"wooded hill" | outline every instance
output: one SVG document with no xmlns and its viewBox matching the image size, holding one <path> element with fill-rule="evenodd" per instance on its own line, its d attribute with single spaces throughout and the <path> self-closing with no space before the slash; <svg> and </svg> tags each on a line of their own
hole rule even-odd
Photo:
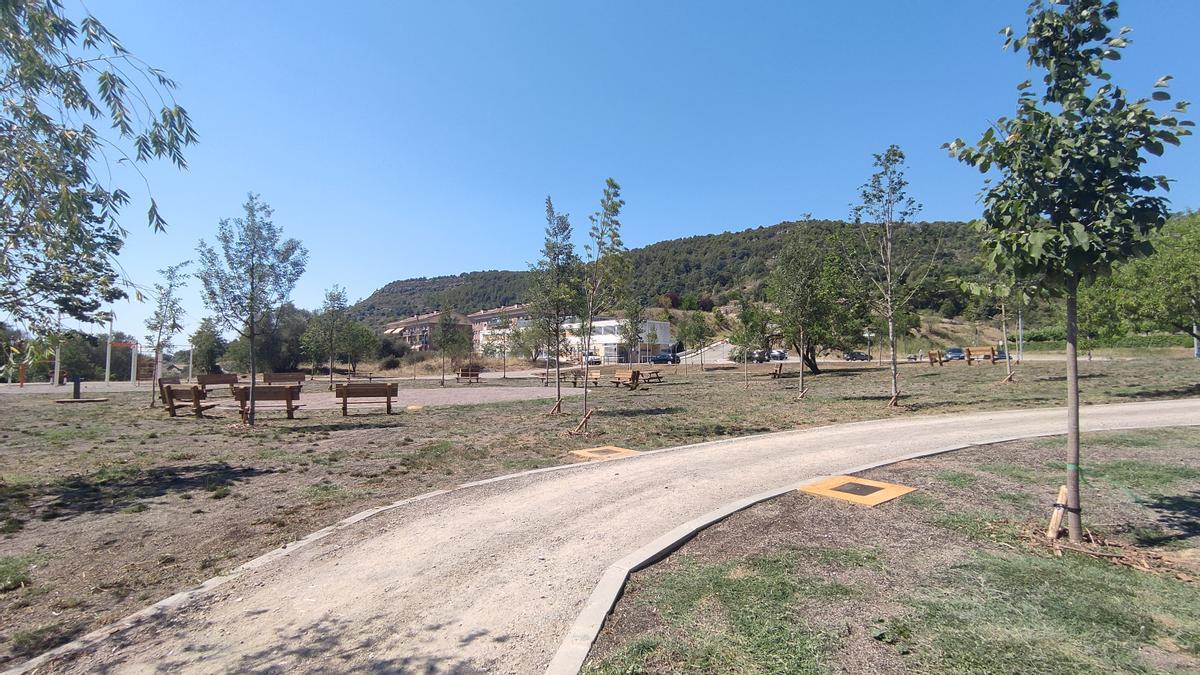
<svg viewBox="0 0 1200 675">
<path fill-rule="evenodd" d="M 710 300 L 720 306 L 743 294 L 761 300 L 765 278 L 789 231 L 797 227 L 817 227 L 831 237 L 856 237 L 853 226 L 841 221 L 814 221 L 805 223 L 790 221 L 774 225 L 712 235 L 702 235 L 660 242 L 629 252 L 634 273 L 632 278 L 633 292 L 649 305 L 657 305 L 662 296 L 671 295 L 676 299 Z M 493 270 L 438 277 L 392 281 L 352 307 L 353 315 L 377 329 L 387 322 L 419 313 L 447 308 L 466 313 L 522 301 L 529 273 L 525 271 L 503 271 Z M 918 236 L 911 239 L 912 245 L 926 255 L 936 252 L 934 269 L 913 300 L 917 309 L 935 310 L 949 317 L 960 312 L 968 299 L 944 280 L 951 276 L 967 276 L 979 270 L 973 258 L 979 246 L 978 235 L 964 222 L 927 222 L 914 225 Z"/>
</svg>

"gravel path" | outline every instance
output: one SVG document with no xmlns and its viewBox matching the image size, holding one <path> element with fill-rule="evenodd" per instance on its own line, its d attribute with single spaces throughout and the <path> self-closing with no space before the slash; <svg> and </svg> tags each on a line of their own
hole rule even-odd
<svg viewBox="0 0 1200 675">
<path fill-rule="evenodd" d="M 48 664 L 49 670 L 144 672 L 163 670 L 194 672 L 391 671 L 536 673 L 544 669 L 607 566 L 672 528 L 736 499 L 850 467 L 958 444 L 1061 432 L 1065 427 L 1063 410 L 1047 409 L 882 420 L 716 442 L 523 475 L 412 501 L 253 567 L 233 580 L 157 619 L 119 633 L 71 660 Z M 1084 430 L 1200 423 L 1200 399 L 1084 407 Z"/>
</svg>

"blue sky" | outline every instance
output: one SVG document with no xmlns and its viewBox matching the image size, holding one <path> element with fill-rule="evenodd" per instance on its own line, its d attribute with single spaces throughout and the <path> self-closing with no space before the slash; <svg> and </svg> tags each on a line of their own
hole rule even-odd
<svg viewBox="0 0 1200 675">
<path fill-rule="evenodd" d="M 87 6 L 141 58 L 171 74 L 201 136 L 183 174 L 162 163 L 143 170 L 170 225 L 167 234 L 152 234 L 144 224 L 146 191 L 131 183 L 134 202 L 123 219 L 131 234 L 120 261 L 135 282 L 153 284 L 156 269 L 193 256 L 199 238 L 212 238 L 219 218 L 239 215 L 247 191 L 255 191 L 274 207 L 276 222 L 310 249 L 310 266 L 292 295 L 299 306 L 317 307 L 324 288 L 341 283 L 354 300 L 395 279 L 486 269 L 525 269 L 541 247 L 544 196 L 572 215 L 580 240 L 608 175 L 625 188 L 624 236 L 631 247 L 671 238 L 773 224 L 806 213 L 842 219 L 871 170 L 871 154 L 895 142 L 908 153 L 910 187 L 929 220 L 975 218 L 980 175 L 948 158 L 939 145 L 958 136 L 974 141 L 990 120 L 1013 111 L 1016 84 L 1027 77 L 1023 57 L 1001 51 L 1000 27 L 1023 25 L 1025 2 L 554 2 L 241 2 L 214 0 L 200 3 L 89 2 Z M 1124 1 L 1119 25 L 1132 25 L 1134 43 L 1114 69 L 1119 83 L 1139 94 L 1170 72 L 1175 97 L 1200 102 L 1200 61 L 1186 51 L 1200 22 L 1200 3 L 1189 0 Z M 1193 137 L 1151 167 L 1176 179 L 1174 208 L 1200 207 L 1200 139 Z M 116 305 L 117 327 L 141 335 L 149 307 L 130 302 Z M 205 312 L 194 284 L 186 293 L 189 332 Z"/>
</svg>

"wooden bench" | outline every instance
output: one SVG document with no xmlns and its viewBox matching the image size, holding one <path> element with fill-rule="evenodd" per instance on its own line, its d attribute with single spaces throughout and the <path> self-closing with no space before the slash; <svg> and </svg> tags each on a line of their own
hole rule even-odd
<svg viewBox="0 0 1200 675">
<path fill-rule="evenodd" d="M 302 406 L 294 402 L 300 400 L 300 385 L 288 385 L 262 384 L 254 387 L 254 395 L 256 414 L 260 408 L 259 404 L 266 402 L 281 403 L 286 412 L 287 419 L 294 419 L 294 411 Z M 234 397 L 238 403 L 243 422 L 247 421 L 249 412 L 249 404 L 251 389 L 249 385 L 233 387 Z"/>
<path fill-rule="evenodd" d="M 197 376 L 197 382 L 203 392 L 207 395 L 209 388 L 224 385 L 228 385 L 232 396 L 235 387 L 239 381 L 238 376 L 234 373 L 223 373 L 219 374 L 201 374 Z"/>
<path fill-rule="evenodd" d="M 264 373 L 263 377 L 265 384 L 278 384 L 293 383 L 302 387 L 307 378 L 306 374 L 299 372 L 290 372 L 286 373 Z"/>
<path fill-rule="evenodd" d="M 994 365 L 996 364 L 995 355 L 995 348 L 990 346 L 981 346 L 979 347 L 970 347 L 966 348 L 966 358 L 968 365 L 973 365 L 973 360 L 990 360 Z"/>
<path fill-rule="evenodd" d="M 941 350 L 927 350 L 927 356 L 930 366 L 936 365 L 940 366 L 943 365 L 946 361 L 944 354 Z"/>
<path fill-rule="evenodd" d="M 783 377 L 783 363 L 779 363 L 770 373 L 771 379 L 778 379 Z"/>
<path fill-rule="evenodd" d="M 624 386 L 631 390 L 635 390 L 639 388 L 641 374 L 639 370 L 627 368 L 615 370 L 613 378 L 611 382 L 614 386 L 619 387 Z"/>
<path fill-rule="evenodd" d="M 598 369 L 586 373 L 582 370 L 574 370 L 570 374 L 572 386 L 576 388 L 587 382 L 596 387 L 600 386 L 600 375 Z"/>
<path fill-rule="evenodd" d="M 459 368 L 456 374 L 456 382 L 462 382 L 465 380 L 468 384 L 474 382 L 481 382 L 482 367 L 477 365 L 469 365 Z"/>
<path fill-rule="evenodd" d="M 335 385 L 335 397 L 341 399 L 343 416 L 347 416 L 350 399 L 365 398 L 377 399 L 381 398 L 385 399 L 387 414 L 392 414 L 392 398 L 398 395 L 398 383 L 345 383 Z M 381 401 L 366 401 L 362 403 L 377 404 Z"/>
<path fill-rule="evenodd" d="M 167 398 L 165 390 L 165 385 L 177 385 L 181 384 L 181 379 L 176 376 L 172 376 L 168 377 L 161 377 L 158 381 L 158 387 L 159 397 L 161 401 L 166 402 Z"/>
<path fill-rule="evenodd" d="M 171 417 L 177 416 L 177 411 L 183 409 L 190 408 L 196 417 L 202 417 L 203 411 L 216 407 L 216 403 L 208 404 L 203 402 L 206 398 L 206 392 L 198 385 L 161 384 L 161 391 L 166 409 Z"/>
</svg>

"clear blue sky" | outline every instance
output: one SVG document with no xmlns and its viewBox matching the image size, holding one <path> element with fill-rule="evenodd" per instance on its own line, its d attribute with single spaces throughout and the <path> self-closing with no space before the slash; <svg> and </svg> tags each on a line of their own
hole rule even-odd
<svg viewBox="0 0 1200 675">
<path fill-rule="evenodd" d="M 190 112 L 202 142 L 189 151 L 190 171 L 155 165 L 145 171 L 170 227 L 166 234 L 153 234 L 144 226 L 145 191 L 131 184 L 135 201 L 123 219 L 131 234 L 120 262 L 138 283 L 153 284 L 155 269 L 190 257 L 200 237 L 212 238 L 218 218 L 238 215 L 247 191 L 256 191 L 275 208 L 276 222 L 308 246 L 312 259 L 292 298 L 302 307 L 319 306 L 323 289 L 341 283 L 354 300 L 395 279 L 486 269 L 525 269 L 541 247 L 544 196 L 572 215 L 580 240 L 607 175 L 619 179 L 628 203 L 623 218 L 626 244 L 638 246 L 669 238 L 767 225 L 808 213 L 842 219 L 871 170 L 871 154 L 895 142 L 908 153 L 911 193 L 925 205 L 926 219 L 969 219 L 978 215 L 979 174 L 949 159 L 939 145 L 958 136 L 974 141 L 990 119 L 1012 113 L 1017 83 L 1027 77 L 1023 57 L 1001 51 L 1000 27 L 1023 25 L 1025 2 L 633 2 L 121 2 L 93 0 L 87 6 L 138 55 L 179 81 L 178 99 Z M 1132 25 L 1134 42 L 1115 69 L 1119 84 L 1146 94 L 1159 75 L 1173 73 L 1175 97 L 1200 102 L 1200 63 L 1193 50 L 1200 3 L 1193 0 L 1126 0 L 1119 25 Z M 1200 138 L 1192 137 L 1150 168 L 1179 180 L 1171 195 L 1175 209 L 1200 207 Z M 141 335 L 148 306 L 120 302 L 116 327 Z M 205 311 L 194 287 L 187 294 L 189 332 Z"/>
</svg>

